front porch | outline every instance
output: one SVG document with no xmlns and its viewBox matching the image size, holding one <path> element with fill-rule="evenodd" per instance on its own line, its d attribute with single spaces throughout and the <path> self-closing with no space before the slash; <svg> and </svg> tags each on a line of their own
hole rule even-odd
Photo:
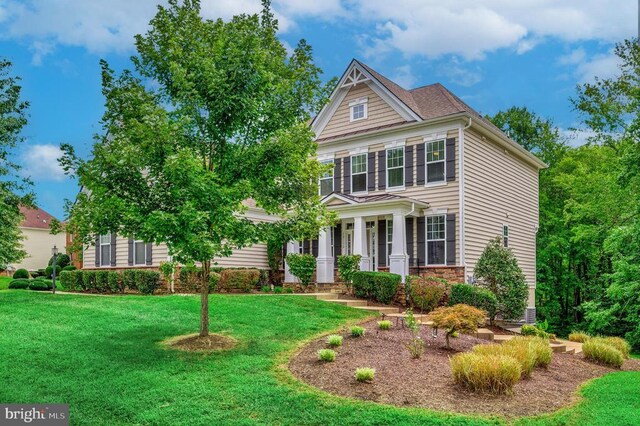
<svg viewBox="0 0 640 426">
<path fill-rule="evenodd" d="M 358 196 L 333 193 L 322 199 L 328 208 L 336 212 L 340 221 L 333 227 L 322 229 L 317 239 L 288 242 L 286 249 L 286 253 L 312 253 L 317 259 L 316 282 L 320 284 L 337 282 L 337 258 L 341 255 L 361 255 L 360 270 L 367 271 L 382 271 L 394 273 L 404 277 L 408 275 L 429 275 L 441 277 L 454 282 L 464 282 L 465 278 L 464 268 L 456 264 L 455 215 L 438 213 L 437 220 L 426 220 L 426 212 L 431 210 L 429 204 L 425 202 L 392 194 L 386 194 L 371 196 Z M 285 282 L 296 282 L 285 263 Z M 437 241 L 427 235 L 428 230 L 429 235 L 441 237 Z"/>
</svg>

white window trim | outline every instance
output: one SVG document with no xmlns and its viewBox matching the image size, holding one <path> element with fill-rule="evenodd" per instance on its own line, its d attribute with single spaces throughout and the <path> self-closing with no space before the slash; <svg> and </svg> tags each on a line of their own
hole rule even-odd
<svg viewBox="0 0 640 426">
<path fill-rule="evenodd" d="M 138 262 L 138 259 L 136 259 L 136 244 L 147 244 L 142 240 L 135 240 L 134 238 L 133 245 L 133 265 L 137 266 L 142 265 L 146 265 L 147 258 L 147 254 L 146 245 L 144 248 L 144 260 L 142 263 Z"/>
<path fill-rule="evenodd" d="M 349 102 L 349 108 L 350 122 L 364 120 L 368 118 L 368 97 L 363 97 L 365 98 L 360 98 Z M 359 105 L 363 105 L 363 116 L 358 118 L 354 118 L 354 107 Z"/>
<path fill-rule="evenodd" d="M 385 149 L 386 173 L 386 188 L 387 192 L 392 192 L 395 190 L 401 190 L 405 189 L 404 169 L 406 165 L 405 162 L 406 160 L 405 155 L 404 148 L 400 146 L 396 146 L 396 147 Z M 393 169 L 398 169 L 398 168 L 402 169 L 402 177 L 401 182 L 403 184 L 391 187 L 390 185 L 389 172 L 390 171 L 389 164 L 389 151 L 394 149 L 402 149 L 402 157 L 403 159 L 402 166 L 398 167 L 393 167 Z"/>
<path fill-rule="evenodd" d="M 436 214 L 431 214 L 425 217 L 425 255 L 426 253 L 425 264 L 427 266 L 436 266 L 438 267 L 447 265 L 447 217 L 446 213 L 440 213 Z M 444 239 L 435 239 L 429 240 L 428 235 L 428 217 L 444 217 Z M 429 254 L 429 241 L 444 241 L 444 263 L 440 264 L 428 264 Z"/>
<path fill-rule="evenodd" d="M 391 218 L 387 218 L 386 221 L 386 239 L 387 237 L 386 246 L 386 266 L 390 268 L 390 256 L 392 251 L 392 247 L 393 225 L 393 219 Z"/>
<path fill-rule="evenodd" d="M 425 186 L 438 186 L 447 184 L 446 169 L 446 150 L 446 139 L 441 138 L 425 141 L 425 147 L 424 151 L 425 157 L 425 177 Z M 440 142 L 441 140 L 443 143 L 443 160 L 433 161 L 430 163 L 433 164 L 443 162 L 443 180 L 441 181 L 428 182 L 428 166 L 430 162 L 427 161 L 427 145 L 430 143 Z"/>
<path fill-rule="evenodd" d="M 510 236 L 510 228 L 509 224 L 503 224 L 502 227 L 502 239 L 503 247 L 508 248 L 509 248 Z M 507 233 L 505 236 L 505 229 L 506 228 Z"/>
<path fill-rule="evenodd" d="M 332 170 L 329 177 L 323 177 L 321 176 L 318 180 L 318 193 L 322 198 L 322 181 L 331 179 L 331 190 L 329 193 L 324 195 L 325 196 L 335 192 L 335 186 L 334 171 Z M 329 164 L 330 162 L 333 163 L 334 159 L 332 158 L 326 158 L 321 160 L 319 159 L 317 160 L 321 163 L 325 163 Z"/>
<path fill-rule="evenodd" d="M 350 156 L 350 162 L 349 167 L 351 168 L 350 173 L 350 184 L 351 194 L 368 194 L 368 176 L 369 172 L 368 167 L 368 157 L 366 152 L 361 152 L 363 153 L 358 153 Z M 353 158 L 356 156 L 360 156 L 364 154 L 365 160 L 365 171 L 363 172 L 357 173 L 358 175 L 363 174 L 365 175 L 365 189 L 361 191 L 354 191 L 353 180 L 354 176 L 353 169 Z"/>
<path fill-rule="evenodd" d="M 102 235 L 99 237 L 100 245 L 100 267 L 111 267 L 111 235 L 109 234 L 104 234 L 106 235 Z M 108 247 L 109 258 L 109 262 L 106 264 L 102 264 L 103 248 L 104 246 Z M 104 236 L 108 237 L 108 243 L 103 243 L 102 241 L 102 237 Z"/>
</svg>

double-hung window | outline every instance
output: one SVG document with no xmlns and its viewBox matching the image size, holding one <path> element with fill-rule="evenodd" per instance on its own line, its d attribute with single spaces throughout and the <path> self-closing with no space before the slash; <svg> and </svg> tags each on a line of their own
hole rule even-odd
<svg viewBox="0 0 640 426">
<path fill-rule="evenodd" d="M 133 250 L 134 256 L 134 265 L 146 265 L 146 244 L 141 240 L 134 240 L 133 244 L 135 249 Z"/>
<path fill-rule="evenodd" d="M 100 262 L 100 266 L 111 266 L 111 235 L 109 234 L 99 236 Z"/>
<path fill-rule="evenodd" d="M 446 262 L 446 215 L 435 215 L 433 216 L 427 216 L 427 265 L 444 265 Z"/>
<path fill-rule="evenodd" d="M 439 140 L 426 142 L 426 183 L 441 182 L 445 182 L 445 140 Z"/>
<path fill-rule="evenodd" d="M 503 225 L 503 243 L 504 247 L 509 247 L 509 226 L 507 225 Z"/>
<path fill-rule="evenodd" d="M 326 196 L 334 191 L 333 168 L 326 172 L 321 176 L 319 181 L 320 193 L 321 196 Z M 320 162 L 324 167 L 330 164 L 333 165 L 333 160 L 325 160 Z"/>
<path fill-rule="evenodd" d="M 404 187 L 404 147 L 398 147 L 396 148 L 391 148 L 386 150 L 387 166 L 387 176 L 388 188 L 399 187 Z"/>
<path fill-rule="evenodd" d="M 365 153 L 363 154 L 353 155 L 351 158 L 351 191 L 355 193 L 356 192 L 365 192 L 367 189 L 367 154 Z"/>
<path fill-rule="evenodd" d="M 368 116 L 368 98 L 361 98 L 350 102 L 349 104 L 350 110 L 350 122 L 366 119 Z"/>
</svg>

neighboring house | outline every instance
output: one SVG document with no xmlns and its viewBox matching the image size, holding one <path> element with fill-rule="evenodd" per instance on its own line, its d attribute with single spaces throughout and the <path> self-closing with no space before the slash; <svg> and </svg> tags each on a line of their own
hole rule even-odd
<svg viewBox="0 0 640 426">
<path fill-rule="evenodd" d="M 535 321 L 536 235 L 538 227 L 538 171 L 546 165 L 523 148 L 440 84 L 434 84 L 406 90 L 360 62 L 353 60 L 338 83 L 328 103 L 312 122 L 318 145 L 318 161 L 334 164 L 333 171 L 320 179 L 319 190 L 325 204 L 339 216 L 340 223 L 322 232 L 317 240 L 288 243 L 287 252 L 310 252 L 317 256 L 317 281 L 334 282 L 336 257 L 342 254 L 361 254 L 361 270 L 389 271 L 403 275 L 434 275 L 456 282 L 474 282 L 473 268 L 489 240 L 499 235 L 515 255 L 530 287 L 526 320 Z M 294 280 L 287 269 L 285 280 Z"/>
<path fill-rule="evenodd" d="M 53 216 L 40 208 L 30 209 L 24 207 L 20 207 L 20 212 L 25 217 L 20 227 L 24 236 L 22 243 L 24 249 L 28 255 L 21 262 L 15 263 L 9 265 L 9 271 L 23 268 L 31 271 L 46 268 L 51 257 L 51 251 L 54 245 L 58 248 L 60 253 L 65 253 L 66 241 L 66 236 L 64 232 L 54 235 L 50 234 L 50 224 Z"/>
<path fill-rule="evenodd" d="M 166 244 L 150 244 L 132 237 L 123 237 L 113 233 L 96 237 L 95 245 L 85 247 L 83 254 L 83 269 L 102 269 L 153 268 L 158 268 L 161 262 L 170 260 Z M 256 245 L 233 251 L 231 256 L 214 260 L 215 266 L 228 267 L 247 267 L 268 269 L 267 253 L 266 244 L 254 244 Z M 265 221 L 275 221 L 276 218 L 265 214 L 263 210 L 258 208 L 251 199 L 244 202 L 247 207 L 246 217 L 256 222 Z"/>
</svg>

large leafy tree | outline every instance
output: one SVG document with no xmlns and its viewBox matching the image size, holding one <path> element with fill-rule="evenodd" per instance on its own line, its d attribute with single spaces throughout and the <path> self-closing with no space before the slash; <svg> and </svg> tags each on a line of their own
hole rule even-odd
<svg viewBox="0 0 640 426">
<path fill-rule="evenodd" d="M 0 60 L 0 221 L 0 267 L 4 268 L 7 264 L 21 261 L 26 254 L 22 247 L 23 236 L 19 227 L 23 218 L 19 209 L 20 205 L 33 206 L 33 195 L 30 191 L 30 181 L 19 175 L 20 165 L 12 159 L 15 148 L 22 142 L 21 131 L 27 123 L 27 116 L 28 102 L 21 100 L 21 93 L 20 78 L 11 75 L 12 64 L 6 60 Z"/>
<path fill-rule="evenodd" d="M 277 24 L 266 0 L 261 14 L 236 16 L 229 21 L 201 19 L 198 0 L 170 0 L 167 7 L 160 6 L 146 34 L 136 36 L 137 55 L 132 58 L 135 69 L 117 75 L 102 61 L 102 88 L 106 101 L 106 111 L 103 118 L 104 133 L 97 138 L 90 161 L 76 159 L 71 147 L 65 146 L 64 167 L 75 170 L 84 189 L 70 208 L 71 225 L 81 237 L 81 243 L 88 244 L 99 234 L 113 231 L 157 243 L 165 243 L 176 260 L 184 263 L 201 262 L 202 268 L 200 336 L 208 335 L 208 282 L 212 258 L 230 255 L 233 249 L 274 238 L 287 239 L 315 232 L 329 220 L 317 196 L 317 179 L 323 170 L 313 158 L 317 147 L 307 123 L 311 112 L 317 111 L 326 98 L 327 88 L 321 84 L 319 68 L 313 62 L 310 48 L 302 39 L 290 56 L 276 36 Z M 251 200 L 268 213 L 282 218 L 276 224 L 253 223 L 244 217 L 245 200 Z"/>
</svg>

